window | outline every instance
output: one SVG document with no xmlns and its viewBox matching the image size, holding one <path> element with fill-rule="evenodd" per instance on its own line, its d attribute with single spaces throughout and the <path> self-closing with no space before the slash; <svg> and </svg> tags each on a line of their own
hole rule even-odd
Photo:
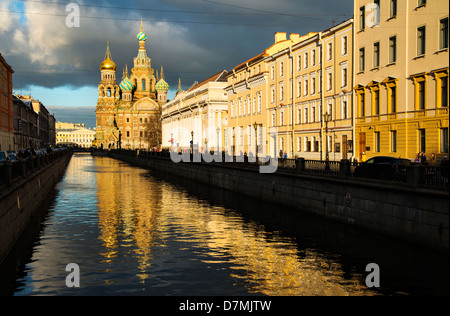
<svg viewBox="0 0 450 316">
<path fill-rule="evenodd" d="M 374 138 L 375 152 L 380 152 L 380 132 L 374 132 Z"/>
<path fill-rule="evenodd" d="M 345 100 L 343 100 L 342 103 L 342 119 L 347 119 L 347 115 L 348 109 L 347 101 Z"/>
<path fill-rule="evenodd" d="M 389 63 L 395 63 L 397 60 L 397 45 L 396 36 L 392 36 L 394 37 L 390 37 L 389 42 Z"/>
<path fill-rule="evenodd" d="M 440 131 L 440 152 L 443 153 L 447 153 L 448 155 L 449 149 L 449 139 L 448 128 L 441 128 Z"/>
<path fill-rule="evenodd" d="M 331 90 L 333 86 L 333 78 L 332 73 L 330 70 L 327 74 L 327 79 L 328 77 L 327 84 L 327 90 Z"/>
<path fill-rule="evenodd" d="M 397 16 L 397 0 L 390 0 L 390 18 L 393 18 Z"/>
<path fill-rule="evenodd" d="M 283 101 L 284 99 L 284 86 L 283 82 L 280 82 L 279 85 L 279 91 L 280 95 L 279 97 L 280 101 Z"/>
<path fill-rule="evenodd" d="M 417 55 L 420 56 L 424 55 L 426 50 L 426 46 L 425 48 L 426 42 L 426 30 L 425 26 L 424 26 L 417 28 Z"/>
<path fill-rule="evenodd" d="M 305 96 L 308 95 L 308 86 L 309 88 L 308 81 L 309 83 L 308 79 L 305 79 L 304 81 L 305 85 L 304 94 Z"/>
<path fill-rule="evenodd" d="M 449 38 L 448 29 L 448 18 L 447 18 L 440 20 L 440 49 L 448 49 L 448 36 Z"/>
<path fill-rule="evenodd" d="M 378 68 L 380 65 L 380 43 L 378 42 L 376 43 L 374 43 L 373 52 L 373 58 L 374 56 L 373 64 L 373 68 Z"/>
<path fill-rule="evenodd" d="M 342 87 L 348 86 L 347 85 L 347 80 L 348 82 L 347 77 L 348 77 L 347 68 L 342 68 Z"/>
<path fill-rule="evenodd" d="M 146 80 L 144 79 L 142 79 L 142 89 L 143 91 L 146 90 Z"/>
<path fill-rule="evenodd" d="M 365 6 L 361 6 L 359 10 L 359 30 L 361 31 L 365 29 Z"/>
<path fill-rule="evenodd" d="M 418 6 L 422 6 L 426 5 L 427 1 L 425 0 L 418 0 Z"/>
<path fill-rule="evenodd" d="M 301 124 L 301 108 L 298 108 L 297 111 L 297 123 L 300 124 Z"/>
<path fill-rule="evenodd" d="M 381 90 L 378 89 L 374 90 L 373 101 L 374 102 L 373 107 L 373 115 L 379 115 L 380 113 L 380 91 Z"/>
<path fill-rule="evenodd" d="M 297 67 L 299 72 L 301 70 L 302 60 L 301 58 L 303 57 L 300 55 L 298 55 L 297 60 Z"/>
<path fill-rule="evenodd" d="M 271 86 L 271 103 L 274 103 L 275 101 L 275 86 Z"/>
<path fill-rule="evenodd" d="M 316 50 L 314 50 L 316 49 L 312 50 L 311 65 L 314 66 L 315 66 L 316 62 Z"/>
<path fill-rule="evenodd" d="M 391 152 L 395 153 L 396 151 L 397 153 L 397 132 L 398 131 L 395 130 L 391 131 Z"/>
<path fill-rule="evenodd" d="M 311 94 L 315 94 L 316 84 L 316 79 L 314 76 L 312 79 L 311 92 Z"/>
<path fill-rule="evenodd" d="M 280 111 L 280 126 L 283 126 L 284 124 L 284 112 L 282 111 Z"/>
<path fill-rule="evenodd" d="M 261 113 L 262 109 L 262 99 L 261 94 L 258 94 L 258 113 Z"/>
<path fill-rule="evenodd" d="M 358 103 L 359 113 L 360 118 L 365 116 L 365 93 L 364 88 L 357 90 Z"/>
<path fill-rule="evenodd" d="M 275 76 L 275 66 L 271 66 L 271 80 L 274 80 Z"/>
<path fill-rule="evenodd" d="M 308 53 L 307 52 L 304 54 L 305 58 L 305 67 L 303 68 L 308 68 Z"/>
<path fill-rule="evenodd" d="M 284 62 L 280 62 L 280 77 L 283 77 L 284 75 Z"/>
<path fill-rule="evenodd" d="M 348 38 L 349 37 L 345 36 L 343 37 L 342 38 L 342 56 L 347 55 L 348 51 Z"/>
<path fill-rule="evenodd" d="M 449 90 L 448 83 L 448 74 L 447 76 L 440 78 L 440 101 L 441 107 L 447 107 L 448 105 L 448 88 Z"/>
<path fill-rule="evenodd" d="M 424 110 L 425 108 L 425 96 L 426 98 L 425 89 L 425 81 L 422 81 L 418 83 L 418 102 L 419 110 Z"/>
<path fill-rule="evenodd" d="M 426 152 L 426 138 L 425 129 L 419 129 L 418 132 L 418 143 L 419 145 L 418 152 Z"/>
<path fill-rule="evenodd" d="M 328 60 L 332 60 L 333 53 L 332 48 L 333 50 L 332 45 L 332 43 L 329 43 L 328 45 L 328 49 L 327 58 Z"/>
<path fill-rule="evenodd" d="M 390 105 L 391 113 L 395 113 L 397 110 L 397 86 L 395 85 L 388 88 L 390 100 Z"/>
<path fill-rule="evenodd" d="M 304 114 L 305 123 L 308 123 L 309 121 L 308 112 L 308 108 L 305 108 L 305 116 Z"/>
<path fill-rule="evenodd" d="M 364 72 L 365 70 L 365 50 L 364 48 L 360 48 L 359 53 L 359 72 Z"/>
<path fill-rule="evenodd" d="M 299 99 L 302 95 L 301 94 L 301 82 L 300 78 L 297 82 L 297 95 Z"/>
<path fill-rule="evenodd" d="M 418 110 L 425 110 L 427 106 L 426 93 L 427 95 L 427 78 L 426 74 L 422 74 L 414 76 L 413 77 L 414 86 L 415 102 L 415 109 Z"/>
</svg>

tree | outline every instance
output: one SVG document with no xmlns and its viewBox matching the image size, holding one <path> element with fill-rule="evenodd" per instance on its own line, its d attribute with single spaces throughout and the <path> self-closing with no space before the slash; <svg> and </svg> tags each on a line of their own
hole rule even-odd
<svg viewBox="0 0 450 316">
<path fill-rule="evenodd" d="M 145 126 L 145 134 L 144 138 L 148 145 L 148 149 L 155 148 L 153 147 L 159 148 L 162 143 L 162 121 L 161 123 L 162 110 L 160 106 L 154 111 L 153 115 L 149 116 L 149 117 Z"/>
</svg>

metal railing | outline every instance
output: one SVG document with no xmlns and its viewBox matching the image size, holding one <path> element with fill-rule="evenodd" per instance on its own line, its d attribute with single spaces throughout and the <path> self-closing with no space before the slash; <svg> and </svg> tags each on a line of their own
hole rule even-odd
<svg viewBox="0 0 450 316">
<path fill-rule="evenodd" d="M 291 159 L 277 158 L 278 163 L 277 172 L 291 173 L 296 174 L 300 173 L 350 178 L 367 178 L 395 182 L 399 182 L 411 187 L 420 186 L 440 188 L 449 188 L 449 166 L 426 166 L 413 164 L 404 166 L 389 166 L 393 169 L 391 174 L 376 173 L 378 170 L 374 168 L 372 174 L 355 176 L 355 170 L 363 166 L 368 167 L 366 163 L 351 162 L 345 159 L 338 161 L 308 160 L 303 158 Z M 254 157 L 240 156 L 228 156 L 228 160 L 224 160 L 226 155 L 222 154 L 222 162 L 209 162 L 214 164 L 221 163 L 231 165 L 238 168 L 256 168 L 262 163 Z M 129 150 L 111 150 L 110 152 L 142 157 L 158 157 L 164 159 L 171 159 L 169 151 L 155 152 L 157 151 Z M 200 163 L 208 164 L 200 154 L 201 159 Z M 194 162 L 192 153 L 189 154 L 190 162 Z M 265 164 L 269 164 L 268 160 Z"/>
<path fill-rule="evenodd" d="M 60 150 L 32 156 L 30 156 L 24 159 L 20 159 L 13 161 L 7 161 L 0 163 L 0 190 L 10 187 L 13 183 L 19 179 L 24 179 L 34 172 L 41 168 L 51 164 L 62 157 L 68 152 L 72 150 L 68 149 L 63 149 L 65 150 Z"/>
</svg>

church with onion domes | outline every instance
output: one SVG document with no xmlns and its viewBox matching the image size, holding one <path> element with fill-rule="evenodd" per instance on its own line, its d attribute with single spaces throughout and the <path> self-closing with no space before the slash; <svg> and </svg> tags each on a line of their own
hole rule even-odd
<svg viewBox="0 0 450 316">
<path fill-rule="evenodd" d="M 141 30 L 137 37 L 139 45 L 138 53 L 134 60 L 134 66 L 129 73 L 127 64 L 124 68 L 120 84 L 118 84 L 116 78 L 117 67 L 112 58 L 108 41 L 105 57 L 100 66 L 101 80 L 98 86 L 98 100 L 96 110 L 96 139 L 94 143 L 98 148 L 109 149 L 119 148 L 128 149 L 147 149 L 158 148 L 161 143 L 161 106 L 166 103 L 169 86 L 165 80 L 162 65 L 160 75 L 152 68 L 150 59 L 147 54 L 145 46 L 148 37 L 144 32 L 142 19 L 141 22 Z"/>
</svg>

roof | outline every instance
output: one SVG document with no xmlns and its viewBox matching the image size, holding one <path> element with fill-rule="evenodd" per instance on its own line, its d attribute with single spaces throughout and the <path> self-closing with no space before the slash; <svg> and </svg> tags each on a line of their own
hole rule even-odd
<svg viewBox="0 0 450 316">
<path fill-rule="evenodd" d="M 192 86 L 187 90 L 185 91 L 188 92 L 194 90 L 203 85 L 210 82 L 224 82 L 228 81 L 226 79 L 227 72 L 226 70 L 222 70 L 214 75 Z"/>
</svg>

